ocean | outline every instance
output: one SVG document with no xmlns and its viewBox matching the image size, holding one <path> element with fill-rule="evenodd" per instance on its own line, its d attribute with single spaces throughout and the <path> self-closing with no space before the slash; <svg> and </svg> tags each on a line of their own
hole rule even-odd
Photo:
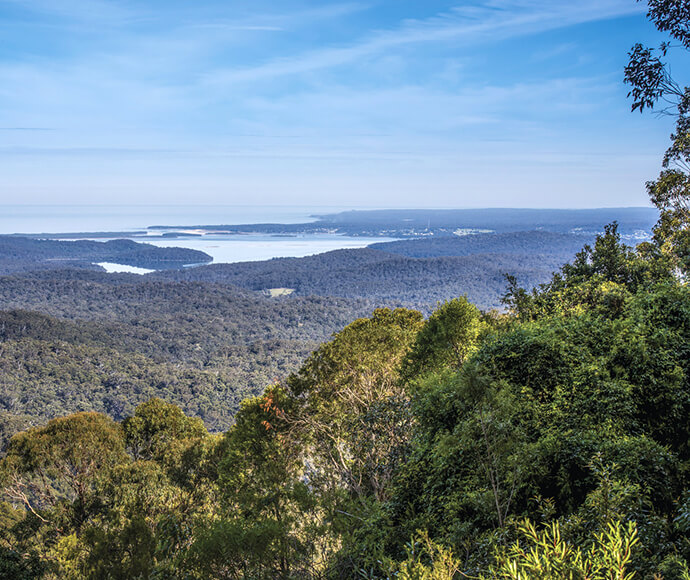
<svg viewBox="0 0 690 580">
<path fill-rule="evenodd" d="M 202 206 L 174 205 L 170 206 L 56 205 L 16 205 L 2 204 L 0 208 L 0 234 L 25 234 L 56 233 L 65 234 L 87 232 L 122 232 L 121 238 L 127 238 L 126 232 L 140 232 L 150 226 L 160 225 L 181 226 L 267 223 L 290 224 L 314 221 L 313 215 L 339 212 L 350 208 L 327 206 Z M 209 234 L 202 237 L 144 240 L 148 243 L 161 247 L 181 247 L 200 250 L 212 256 L 214 263 L 229 263 L 265 260 L 281 257 L 301 257 L 343 248 L 360 248 L 376 242 L 391 241 L 392 238 L 351 237 L 334 234 L 321 234 L 290 236 L 252 235 L 227 235 Z M 130 267 L 114 264 L 104 264 L 107 271 L 128 271 L 142 273 Z M 98 235 L 87 239 L 109 239 Z M 143 241 L 140 236 L 135 241 Z"/>
<path fill-rule="evenodd" d="M 218 206 L 170 205 L 166 206 L 152 205 L 123 206 L 119 205 L 68 205 L 64 204 L 40 205 L 0 204 L 0 234 L 19 234 L 94 232 L 117 232 L 138 231 L 154 225 L 190 226 L 203 225 L 267 223 L 302 223 L 312 221 L 311 213 L 334 213 L 348 208 L 334 207 L 278 206 L 250 206 L 224 205 Z"/>
</svg>

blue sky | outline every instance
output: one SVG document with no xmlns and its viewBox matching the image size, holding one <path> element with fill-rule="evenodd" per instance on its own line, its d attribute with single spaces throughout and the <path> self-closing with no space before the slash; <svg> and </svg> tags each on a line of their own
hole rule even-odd
<svg viewBox="0 0 690 580">
<path fill-rule="evenodd" d="M 658 173 L 673 119 L 631 113 L 622 79 L 627 50 L 639 40 L 656 46 L 663 39 L 645 18 L 646 5 L 630 0 L 477 0 L 469 2 L 402 0 L 329 1 L 325 0 L 152 0 L 0 0 L 0 203 L 95 203 L 286 204 L 367 207 L 586 207 L 648 205 L 644 182 Z"/>
</svg>

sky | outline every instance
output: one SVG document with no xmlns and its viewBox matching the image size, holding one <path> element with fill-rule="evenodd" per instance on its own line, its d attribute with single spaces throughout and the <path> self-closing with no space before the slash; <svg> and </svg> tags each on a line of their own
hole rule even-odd
<svg viewBox="0 0 690 580">
<path fill-rule="evenodd" d="M 656 45 L 665 40 L 645 18 L 646 5 L 632 0 L 364 0 L 360 1 L 316 0 L 0 0 L 0 204 L 214 204 L 370 207 L 606 207 L 648 205 L 644 182 L 657 176 L 674 120 L 631 111 L 622 72 L 634 42 Z"/>
</svg>

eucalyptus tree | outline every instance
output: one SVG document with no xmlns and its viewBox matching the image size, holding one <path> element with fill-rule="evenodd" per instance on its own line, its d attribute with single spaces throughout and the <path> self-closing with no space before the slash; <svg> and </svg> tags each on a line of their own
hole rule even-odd
<svg viewBox="0 0 690 580">
<path fill-rule="evenodd" d="M 632 110 L 656 109 L 659 113 L 675 116 L 676 121 L 675 130 L 671 137 L 672 142 L 663 159 L 663 168 L 658 178 L 647 183 L 647 188 L 651 201 L 661 212 L 660 218 L 654 230 L 654 238 L 663 253 L 672 259 L 681 276 L 685 277 L 690 271 L 690 88 L 672 76 L 667 59 L 673 51 L 690 51 L 690 2 L 686 0 L 649 0 L 648 17 L 660 31 L 668 33 L 671 41 L 665 41 L 656 49 L 637 43 L 629 54 L 629 62 L 625 69 L 625 82 L 631 86 L 629 96 L 633 99 Z"/>
</svg>

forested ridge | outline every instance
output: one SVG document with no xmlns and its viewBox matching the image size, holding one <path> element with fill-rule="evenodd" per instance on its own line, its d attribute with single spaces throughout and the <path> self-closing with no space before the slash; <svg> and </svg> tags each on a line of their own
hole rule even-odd
<svg viewBox="0 0 690 580">
<path fill-rule="evenodd" d="M 44 272 L 27 276 L 0 278 L 0 303 L 8 310 L 0 311 L 0 445 L 22 425 L 34 424 L 75 411 L 99 411 L 121 421 L 139 404 L 155 396 L 177 403 L 185 412 L 203 419 L 208 430 L 227 430 L 242 398 L 260 393 L 267 384 L 294 371 L 311 351 L 354 318 L 370 313 L 374 308 L 368 301 L 315 297 L 269 298 L 225 285 L 144 281 L 139 276 L 68 270 L 60 273 Z"/>
<path fill-rule="evenodd" d="M 146 244 L 123 239 L 119 239 L 102 242 L 81 240 L 77 241 L 63 241 L 40 239 L 18 236 L 0 235 L 0 274 L 7 274 L 37 270 L 52 270 L 57 266 L 77 268 L 100 269 L 94 262 L 109 262 L 154 269 L 180 268 L 185 265 L 211 262 L 211 257 L 200 251 L 183 248 L 161 248 Z"/>
<path fill-rule="evenodd" d="M 444 237 L 429 237 L 393 242 L 376 243 L 369 246 L 370 248 L 413 258 L 422 258 L 448 256 L 465 256 L 477 254 L 515 254 L 521 257 L 554 255 L 552 259 L 561 260 L 559 265 L 567 261 L 585 245 L 593 241 L 594 235 L 556 233 L 537 230 L 503 233 L 478 234 Z"/>
<path fill-rule="evenodd" d="M 291 288 L 300 296 L 320 295 L 367 299 L 379 305 L 403 304 L 426 312 L 439 301 L 464 294 L 483 309 L 500 308 L 506 273 L 517 275 L 523 285 L 530 288 L 548 280 L 552 272 L 583 246 L 583 236 L 564 235 L 566 243 L 553 243 L 549 236 L 547 243 L 513 245 L 514 240 L 535 237 L 545 238 L 538 231 L 518 235 L 486 235 L 497 240 L 473 247 L 448 237 L 431 240 L 408 240 L 393 244 L 389 252 L 387 244 L 379 245 L 386 251 L 370 248 L 347 250 L 337 250 L 303 258 L 278 258 L 267 261 L 230 264 L 214 264 L 192 269 L 162 272 L 146 275 L 156 279 L 205 282 L 228 284 L 256 291 L 273 288 Z M 542 251 L 527 251 L 538 246 Z M 419 257 L 416 253 L 428 254 Z"/>
<path fill-rule="evenodd" d="M 353 319 L 370 314 L 376 306 L 416 306 L 428 314 L 437 302 L 465 293 L 484 307 L 500 304 L 500 295 L 505 287 L 505 272 L 514 272 L 527 288 L 548 279 L 549 273 L 572 254 L 584 236 L 538 232 L 477 236 L 477 242 L 460 237 L 412 241 L 393 247 L 398 254 L 367 249 L 338 251 L 306 258 L 204 267 L 145 276 L 105 273 L 89 269 L 33 269 L 46 252 L 53 252 L 57 243 L 28 245 L 28 271 L 0 278 L 0 368 L 0 444 L 20 428 L 76 411 L 98 411 L 120 420 L 153 395 L 178 404 L 186 413 L 203 419 L 208 430 L 227 430 L 242 398 L 261 393 L 266 385 L 295 371 L 312 350 Z M 295 296 L 269 300 L 262 291 L 275 287 L 295 288 Z M 407 258 L 401 253 L 417 253 L 421 247 L 430 259 Z M 65 242 L 69 252 L 80 250 Z"/>
<path fill-rule="evenodd" d="M 514 274 L 527 289 L 547 281 L 552 273 L 586 243 L 593 239 L 593 235 L 561 233 L 534 230 L 503 233 L 435 236 L 374 245 L 369 248 L 338 250 L 301 258 L 280 258 L 257 262 L 203 265 L 191 268 L 183 268 L 184 263 L 209 261 L 205 254 L 181 248 L 159 248 L 127 240 L 115 240 L 108 242 L 71 242 L 0 236 L 0 272 L 27 280 L 41 280 L 45 289 L 49 279 L 68 290 L 65 281 L 90 280 L 95 283 L 115 285 L 145 283 L 150 280 L 223 284 L 263 293 L 273 288 L 289 288 L 298 296 L 321 296 L 366 299 L 379 306 L 406 305 L 428 313 L 437 302 L 465 294 L 482 309 L 500 308 L 506 273 Z M 160 270 L 142 277 L 120 276 L 107 280 L 93 261 L 108 261 Z M 31 309 L 31 299 L 24 299 L 24 292 L 0 289 L 3 308 L 23 302 Z"/>
</svg>

